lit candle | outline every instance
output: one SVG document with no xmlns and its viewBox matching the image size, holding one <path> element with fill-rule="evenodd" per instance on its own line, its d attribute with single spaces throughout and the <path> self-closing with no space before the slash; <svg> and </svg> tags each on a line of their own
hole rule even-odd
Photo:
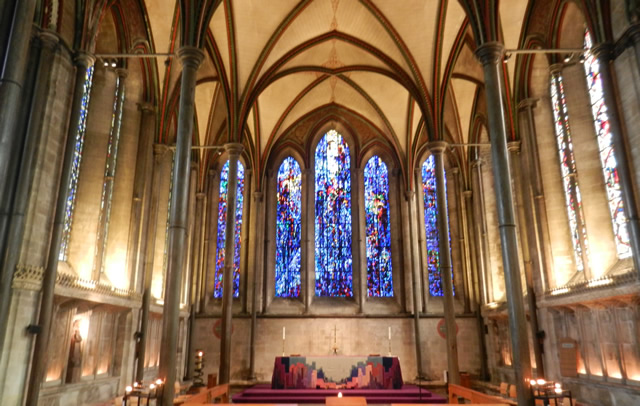
<svg viewBox="0 0 640 406">
<path fill-rule="evenodd" d="M 286 334 L 286 329 L 283 325 L 282 336 L 283 340 L 285 340 Z"/>
<path fill-rule="evenodd" d="M 389 325 L 388 330 L 388 339 L 391 340 L 391 328 Z"/>
</svg>

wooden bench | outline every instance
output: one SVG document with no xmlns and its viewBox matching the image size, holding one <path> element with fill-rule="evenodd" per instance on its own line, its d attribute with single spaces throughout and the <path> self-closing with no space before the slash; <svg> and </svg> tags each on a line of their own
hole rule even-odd
<svg viewBox="0 0 640 406">
<path fill-rule="evenodd" d="M 182 404 L 182 406 L 193 406 L 207 404 L 213 404 L 215 400 L 219 398 L 222 404 L 228 404 L 230 399 L 229 396 L 229 384 L 222 384 L 205 390 L 195 395 L 188 397 Z"/>
<path fill-rule="evenodd" d="M 504 405 L 516 405 L 516 402 L 496 396 L 490 395 L 467 388 L 459 385 L 451 384 L 448 385 L 449 399 L 450 404 L 459 404 L 459 399 L 461 398 L 470 401 L 471 404 L 481 404 Z"/>
</svg>

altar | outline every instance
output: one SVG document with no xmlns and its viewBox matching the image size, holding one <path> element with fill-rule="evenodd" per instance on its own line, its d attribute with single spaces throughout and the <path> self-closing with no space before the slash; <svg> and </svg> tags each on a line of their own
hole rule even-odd
<svg viewBox="0 0 640 406">
<path fill-rule="evenodd" d="M 272 378 L 271 389 L 400 389 L 404 386 L 398 357 L 372 355 L 366 356 L 335 356 L 300 356 L 276 357 Z"/>
</svg>

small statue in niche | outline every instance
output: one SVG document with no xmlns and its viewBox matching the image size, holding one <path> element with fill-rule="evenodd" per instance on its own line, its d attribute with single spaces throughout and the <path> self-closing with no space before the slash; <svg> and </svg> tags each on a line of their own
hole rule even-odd
<svg viewBox="0 0 640 406">
<path fill-rule="evenodd" d="M 82 354 L 82 337 L 80 333 L 80 319 L 73 322 L 73 331 L 70 342 L 70 346 L 67 367 L 65 383 L 78 382 L 81 376 Z"/>
</svg>

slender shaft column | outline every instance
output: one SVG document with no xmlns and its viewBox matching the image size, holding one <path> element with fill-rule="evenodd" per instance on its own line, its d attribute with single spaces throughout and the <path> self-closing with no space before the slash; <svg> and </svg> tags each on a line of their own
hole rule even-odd
<svg viewBox="0 0 640 406">
<path fill-rule="evenodd" d="M 103 190 L 103 205 L 100 212 L 98 230 L 96 238 L 96 252 L 94 266 L 94 279 L 100 280 L 103 273 L 108 239 L 108 234 L 111 206 L 112 206 L 110 196 L 112 195 L 114 187 L 116 171 L 116 167 L 123 110 L 125 97 L 125 83 L 128 72 L 124 69 L 118 68 L 116 71 L 117 78 L 116 79 L 116 99 L 114 105 L 112 125 L 109 136 L 109 141 L 106 153 L 106 166 Z"/>
<path fill-rule="evenodd" d="M 206 194 L 199 192 L 195 194 L 195 215 L 192 229 L 191 260 L 190 272 L 191 274 L 188 301 L 190 310 L 189 325 L 189 338 L 187 356 L 187 372 L 185 378 L 187 380 L 192 380 L 195 372 L 195 353 L 196 349 L 195 344 L 196 322 L 197 307 L 199 302 L 198 297 L 200 279 L 202 222 Z M 197 178 L 197 172 L 191 171 L 196 174 L 194 178 Z"/>
<path fill-rule="evenodd" d="M 412 190 L 407 190 L 405 196 L 408 207 L 411 242 L 411 258 L 412 280 L 413 303 L 414 329 L 414 338 L 416 347 L 417 379 L 423 379 L 421 343 L 420 325 L 421 295 L 420 261 L 419 254 L 418 232 L 417 228 L 418 220 L 416 205 L 416 193 Z"/>
<path fill-rule="evenodd" d="M 302 170 L 302 207 L 306 209 L 308 213 L 314 213 L 314 216 L 303 216 L 301 233 L 302 239 L 302 257 L 306 262 L 306 271 L 305 275 L 301 275 L 302 290 L 304 297 L 305 314 L 309 312 L 310 306 L 315 293 L 315 243 L 314 239 L 315 231 L 315 224 L 314 220 L 315 212 L 315 182 L 313 169 L 308 168 Z M 302 268 L 305 268 L 303 264 Z"/>
<path fill-rule="evenodd" d="M 141 247 L 141 253 L 144 253 L 142 300 L 139 334 L 139 338 L 137 344 L 137 363 L 135 381 L 142 381 L 144 376 L 144 366 L 146 355 L 146 346 L 148 339 L 148 327 L 151 298 L 151 289 L 153 273 L 155 247 L 158 213 L 159 195 L 161 176 L 160 166 L 164 155 L 168 150 L 167 146 L 160 144 L 155 144 L 153 147 L 153 160 L 149 160 L 149 165 L 150 169 L 147 173 L 151 175 L 152 179 L 150 183 L 149 206 L 149 213 L 145 224 L 146 232 L 142 233 L 145 247 L 143 252 Z"/>
<path fill-rule="evenodd" d="M 242 144 L 231 143 L 225 145 L 225 149 L 229 157 L 229 175 L 227 187 L 227 211 L 225 229 L 225 251 L 223 281 L 223 293 L 221 335 L 220 361 L 219 374 L 219 384 L 230 383 L 231 352 L 232 313 L 233 295 L 233 283 L 234 257 L 236 210 L 238 176 L 237 178 L 238 160 L 242 151 Z"/>
<path fill-rule="evenodd" d="M 163 406 L 172 406 L 174 395 L 174 383 L 176 379 L 179 310 L 184 257 L 187 239 L 189 188 L 192 135 L 195 106 L 195 95 L 196 73 L 204 57 L 203 51 L 193 47 L 183 47 L 177 52 L 183 68 L 181 81 L 179 113 L 178 119 L 175 158 L 168 232 L 167 273 L 164 304 L 164 315 L 162 329 L 162 341 L 159 366 L 159 377 L 165 381 L 162 403 Z"/>
<path fill-rule="evenodd" d="M 484 197 L 484 189 L 482 169 L 482 162 L 479 158 L 471 162 L 472 177 L 475 178 L 475 193 L 477 200 L 474 205 L 476 222 L 474 222 L 477 241 L 477 254 L 478 270 L 482 291 L 480 304 L 483 305 L 492 301 L 492 277 L 490 269 L 489 252 L 487 229 L 485 214 L 486 207 Z"/>
<path fill-rule="evenodd" d="M 521 175 L 520 142 L 509 142 L 508 147 L 512 164 L 513 175 L 516 187 L 515 195 L 517 196 L 520 233 L 519 234 L 522 247 L 522 251 L 524 266 L 527 295 L 527 302 L 529 310 L 529 323 L 535 362 L 536 360 L 536 372 L 539 377 L 544 377 L 544 369 L 541 345 L 537 337 L 537 332 L 539 331 L 536 298 L 533 280 L 533 263 L 530 256 L 529 226 L 527 222 L 528 217 L 525 208 L 526 194 L 523 179 Z"/>
<path fill-rule="evenodd" d="M 24 146 L 17 176 L 19 176 L 9 222 L 8 237 L 5 251 L 0 268 L 0 348 L 2 350 L 7 329 L 7 323 L 11 297 L 11 287 L 13 276 L 19 260 L 20 247 L 23 242 L 25 223 L 25 216 L 31 195 L 32 183 L 35 171 L 35 160 L 39 143 L 43 136 L 42 126 L 46 104 L 42 100 L 48 100 L 52 65 L 59 40 L 58 36 L 52 33 L 42 32 L 34 43 L 31 52 L 31 58 L 36 58 L 37 61 L 33 62 L 35 76 L 31 78 L 31 82 L 36 85 L 25 95 L 25 102 L 29 96 L 29 104 L 25 107 L 25 119 L 26 125 Z"/>
<path fill-rule="evenodd" d="M 136 290 L 143 290 L 144 278 L 144 270 L 147 238 L 146 238 L 149 220 L 150 200 L 153 170 L 153 140 L 155 133 L 155 110 L 153 104 L 145 103 L 138 106 L 141 113 L 139 134 L 139 142 L 137 152 L 132 205 L 128 241 L 127 262 L 131 280 L 130 284 Z"/>
<path fill-rule="evenodd" d="M 367 292 L 367 270 L 366 249 L 363 239 L 363 231 L 365 227 L 364 202 L 361 206 L 360 199 L 364 192 L 361 188 L 362 180 L 364 176 L 364 168 L 353 168 L 351 171 L 351 189 L 352 207 L 362 207 L 362 210 L 358 210 L 358 215 L 353 223 L 352 236 L 352 246 L 357 248 L 352 250 L 353 260 L 353 293 L 357 303 L 359 313 L 364 312 L 364 303 Z"/>
<path fill-rule="evenodd" d="M 481 312 L 481 308 L 483 301 L 480 279 L 480 267 L 476 261 L 477 239 L 473 227 L 467 227 L 467 242 L 468 240 L 472 267 L 471 278 L 475 298 L 474 309 L 477 323 L 477 327 L 481 366 L 480 371 L 480 377 L 483 381 L 489 379 L 487 360 L 486 344 L 484 327 L 484 323 Z M 473 195 L 471 190 L 465 190 L 463 193 L 465 205 L 465 213 L 468 224 L 475 224 L 473 213 L 473 203 L 472 199 Z"/>
<path fill-rule="evenodd" d="M 252 216 L 255 216 L 255 223 L 256 231 L 254 236 L 255 254 L 253 272 L 251 315 L 250 349 L 249 380 L 256 381 L 255 368 L 255 352 L 256 348 L 255 341 L 257 325 L 258 301 L 258 285 L 262 274 L 264 238 L 264 227 L 266 215 L 264 205 L 263 193 L 255 191 L 252 196 L 254 201 L 252 206 L 253 210 Z"/>
<path fill-rule="evenodd" d="M 435 164 L 436 190 L 439 260 L 440 276 L 443 284 L 444 302 L 444 311 L 446 331 L 447 352 L 449 383 L 455 384 L 459 384 L 460 380 L 457 345 L 455 314 L 453 292 L 451 250 L 449 237 L 450 233 L 449 228 L 444 161 L 443 153 L 446 147 L 446 143 L 441 141 L 435 141 L 428 144 L 429 149 L 434 156 Z"/>
<path fill-rule="evenodd" d="M 463 284 L 464 287 L 463 292 L 464 313 L 467 314 L 471 312 L 470 304 L 470 300 L 473 295 L 472 289 L 470 285 L 470 280 L 469 271 L 470 267 L 469 254 L 469 248 L 466 242 L 466 219 L 464 215 L 464 203 L 461 191 L 462 187 L 461 172 L 457 166 L 451 169 L 454 180 L 454 192 L 457 209 L 456 217 L 457 219 L 457 232 L 458 236 L 457 240 L 461 257 Z"/>
<path fill-rule="evenodd" d="M 20 0 L 12 7 L 13 17 L 10 28 L 6 32 L 4 26 L 1 30 L 8 33 L 7 44 L 0 61 L 0 175 L 0 219 L 0 259 L 4 256 L 10 216 L 18 174 L 18 169 L 24 141 L 21 133 L 17 131 L 25 97 L 24 90 L 26 73 L 29 60 L 29 50 L 33 18 L 37 0 Z M 4 268 L 1 272 L 13 272 Z M 5 17 L 0 17 L 0 21 L 4 21 Z"/>
<path fill-rule="evenodd" d="M 205 227 L 207 216 L 206 210 L 207 204 L 207 194 L 203 192 L 196 193 L 196 208 L 195 237 L 197 245 L 194 248 L 194 264 L 196 271 L 193 276 L 191 300 L 196 313 L 200 313 L 200 300 L 201 296 L 203 279 L 202 276 L 205 271 L 204 262 L 205 253 L 204 249 L 205 243 Z"/>
<path fill-rule="evenodd" d="M 519 103 L 519 108 L 525 109 L 526 115 L 526 129 L 521 132 L 525 154 L 525 159 L 526 177 L 529 181 L 530 186 L 533 197 L 533 210 L 531 210 L 533 227 L 535 234 L 535 246 L 532 246 L 532 258 L 536 259 L 539 266 L 540 281 L 541 285 L 541 291 L 544 291 L 547 284 L 547 277 L 553 273 L 553 265 L 551 249 L 550 236 L 548 226 L 546 204 L 544 196 L 538 151 L 536 139 L 537 139 L 535 122 L 533 110 L 536 106 L 536 99 L 526 99 Z"/>
<path fill-rule="evenodd" d="M 534 402 L 529 387 L 531 372 L 529 349 L 526 331 L 526 320 L 523 302 L 517 245 L 517 234 L 511 186 L 511 178 L 507 148 L 507 129 L 504 94 L 503 58 L 504 46 L 496 41 L 484 44 L 477 48 L 476 55 L 483 65 L 493 166 L 496 194 L 496 201 L 501 241 L 510 329 L 513 353 L 513 362 L 518 403 L 521 406 L 533 406 Z"/>
<path fill-rule="evenodd" d="M 636 63 L 639 70 L 640 68 L 640 23 L 636 22 L 628 28 L 626 32 L 633 47 L 636 59 Z"/>
<path fill-rule="evenodd" d="M 610 64 L 613 56 L 613 45 L 609 43 L 603 43 L 592 48 L 592 53 L 600 61 L 600 74 L 602 82 L 604 97 L 614 151 L 616 157 L 617 169 L 621 192 L 624 205 L 624 211 L 626 215 L 631 248 L 635 268 L 640 274 L 640 222 L 637 198 L 634 191 L 632 165 L 626 142 L 623 136 L 622 121 L 622 116 L 619 110 L 616 95 L 617 91 L 615 86 Z"/>
<path fill-rule="evenodd" d="M 85 81 L 89 71 L 93 69 L 95 58 L 87 53 L 79 53 L 76 58 L 76 74 L 73 101 L 63 160 L 61 176 L 55 210 L 53 229 L 42 285 L 42 293 L 40 305 L 39 321 L 40 331 L 35 340 L 34 351 L 39 356 L 34 356 L 29 379 L 26 402 L 26 406 L 36 406 L 38 402 L 40 384 L 43 380 L 46 366 L 46 354 L 48 347 L 51 324 L 55 284 L 57 274 L 58 262 L 66 213 L 67 198 L 69 194 L 69 188 L 75 152 L 75 145 L 77 141 L 79 122 L 83 127 L 86 117 L 82 116 L 83 104 L 85 97 Z"/>
<path fill-rule="evenodd" d="M 216 264 L 217 222 L 218 205 L 219 181 L 218 172 L 209 168 L 208 175 L 208 204 L 206 212 L 213 214 L 207 218 L 207 225 L 205 245 L 206 245 L 205 254 L 206 269 L 210 270 L 215 269 Z M 209 291 L 209 277 L 212 272 L 203 272 L 203 285 L 201 295 L 201 302 L 200 307 L 202 312 L 206 312 L 206 307 L 213 291 Z"/>
</svg>

